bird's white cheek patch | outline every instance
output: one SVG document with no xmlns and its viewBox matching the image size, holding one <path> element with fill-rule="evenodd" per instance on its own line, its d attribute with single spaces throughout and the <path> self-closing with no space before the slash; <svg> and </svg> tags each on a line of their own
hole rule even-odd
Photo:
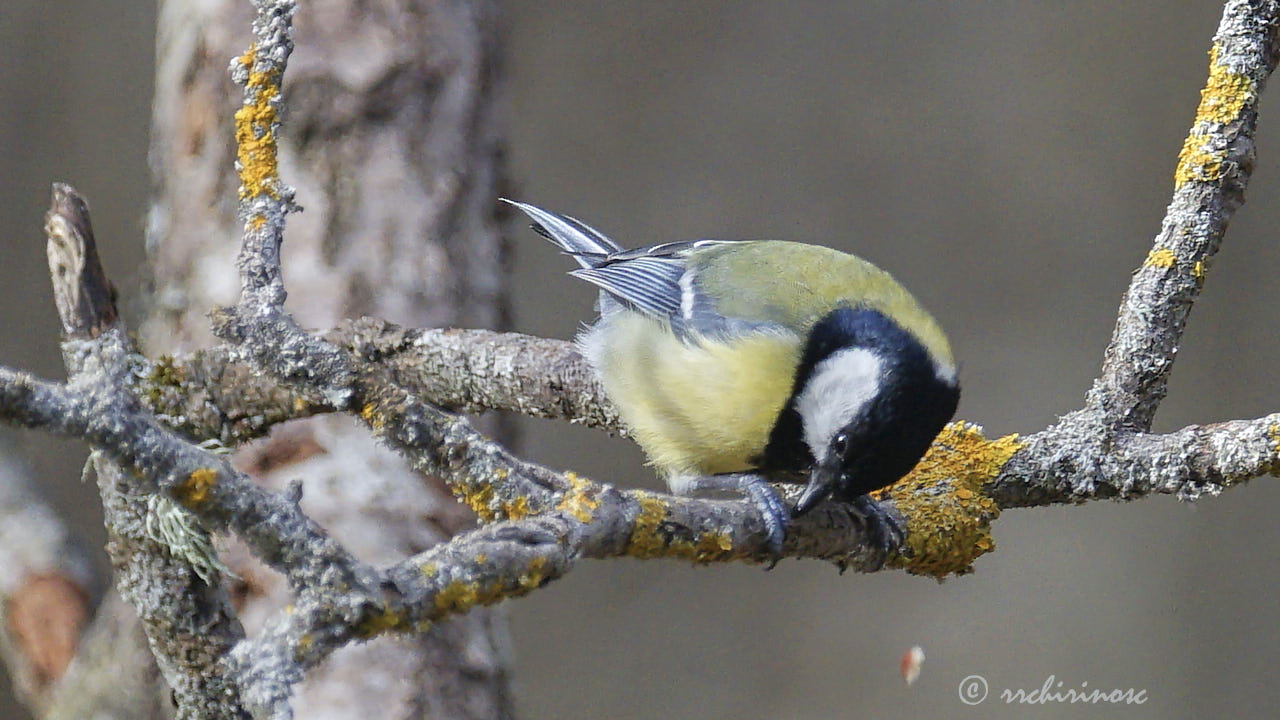
<svg viewBox="0 0 1280 720">
<path fill-rule="evenodd" d="M 847 424 L 880 392 L 882 361 L 873 351 L 863 348 L 850 348 L 835 353 L 816 366 L 796 401 L 796 408 L 802 421 L 805 440 L 815 458 L 823 458 L 831 439 L 838 430 Z"/>
<path fill-rule="evenodd" d="M 941 381 L 946 384 L 954 387 L 957 383 L 957 368 L 953 365 L 945 363 L 935 360 L 935 375 Z"/>
</svg>

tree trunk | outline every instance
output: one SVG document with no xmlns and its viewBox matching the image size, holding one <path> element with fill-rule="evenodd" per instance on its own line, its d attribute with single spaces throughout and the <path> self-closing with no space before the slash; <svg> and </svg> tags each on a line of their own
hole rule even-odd
<svg viewBox="0 0 1280 720">
<path fill-rule="evenodd" d="M 497 54 L 495 11 L 488 3 L 435 0 L 334 1 L 303 4 L 296 16 L 296 48 L 287 74 L 280 170 L 306 211 L 290 219 L 283 256 L 290 310 L 306 328 L 328 329 L 341 318 L 369 314 L 414 326 L 463 325 L 500 326 L 504 319 L 504 247 L 493 212 L 501 178 L 501 135 L 494 104 Z M 161 2 L 151 160 L 155 194 L 146 232 L 153 279 L 151 313 L 141 332 L 148 355 L 190 350 L 213 343 L 205 313 L 212 307 L 234 302 L 239 283 L 233 261 L 238 236 L 232 119 L 240 98 L 227 73 L 229 61 L 249 48 L 250 6 L 239 0 Z M 421 551 L 473 522 L 440 482 L 414 474 L 396 455 L 373 444 L 365 430 L 346 418 L 330 417 L 289 424 L 239 454 L 238 464 L 272 487 L 301 478 L 305 510 L 364 560 L 381 564 Z M 512 715 L 503 612 L 483 609 L 439 626 L 425 635 L 380 639 L 339 652 L 300 686 L 293 706 L 298 718 L 500 718 Z M 284 582 L 237 547 L 227 547 L 223 555 L 242 578 L 233 590 L 248 634 L 289 601 Z"/>
</svg>

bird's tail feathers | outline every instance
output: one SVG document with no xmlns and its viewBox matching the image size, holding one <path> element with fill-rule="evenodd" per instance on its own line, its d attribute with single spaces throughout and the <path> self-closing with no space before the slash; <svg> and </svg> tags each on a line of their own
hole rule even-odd
<svg viewBox="0 0 1280 720">
<path fill-rule="evenodd" d="M 502 201 L 522 210 L 532 221 L 532 229 L 552 242 L 577 261 L 584 268 L 592 268 L 598 266 L 611 255 L 622 251 L 621 247 L 602 233 L 586 224 L 572 217 L 548 211 L 532 205 L 503 198 Z"/>
</svg>

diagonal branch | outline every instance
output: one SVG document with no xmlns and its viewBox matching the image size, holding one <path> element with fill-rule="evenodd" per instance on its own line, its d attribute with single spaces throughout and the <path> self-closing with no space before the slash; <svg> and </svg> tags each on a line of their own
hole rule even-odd
<svg viewBox="0 0 1280 720">
<path fill-rule="evenodd" d="M 1108 427 L 1147 430 L 1165 393 L 1181 335 L 1193 303 L 1199 296 L 1208 267 L 1219 248 L 1231 217 L 1244 201 L 1244 191 L 1254 168 L 1254 139 L 1261 91 L 1280 57 L 1277 34 L 1280 29 L 1280 4 L 1271 0 L 1233 0 L 1227 3 L 1211 49 L 1209 74 L 1193 124 L 1177 161 L 1174 195 L 1150 253 L 1135 274 L 1121 304 L 1116 325 L 1100 375 L 1089 395 L 1088 409 L 1101 413 Z"/>
<path fill-rule="evenodd" d="M 0 367 L 0 419 L 86 439 L 104 458 L 100 482 L 122 583 L 134 604 L 148 610 L 148 633 L 185 717 L 257 714 L 288 718 L 291 687 L 337 647 L 386 632 L 420 631 L 444 617 L 530 591 L 570 570 L 581 557 L 676 557 L 696 561 L 777 561 L 762 544 L 762 518 L 746 503 L 685 498 L 620 489 L 525 462 L 448 410 L 495 408 L 574 420 L 617 432 L 620 424 L 592 376 L 567 343 L 476 331 L 406 331 L 375 320 L 360 320 L 323 338 L 308 334 L 285 312 L 280 250 L 286 216 L 295 208 L 292 189 L 279 178 L 276 148 L 283 73 L 290 53 L 293 0 L 256 0 L 255 45 L 233 64 L 233 78 L 244 87 L 244 103 L 235 116 L 243 243 L 237 260 L 242 286 L 238 305 L 214 312 L 215 331 L 231 347 L 150 364 L 136 356 L 116 319 L 109 286 L 95 259 L 86 210 L 69 188 L 58 187 L 49 223 L 51 267 L 56 278 L 87 285 L 58 292 L 60 310 L 71 338 L 63 345 L 72 380 L 63 386 Z M 1174 197 L 1155 245 L 1126 294 L 1101 374 L 1083 408 L 1031 437 L 985 438 L 978 427 L 958 422 L 947 427 L 911 474 L 884 492 L 885 507 L 906 521 L 906 544 L 888 560 L 912 572 L 936 576 L 969 571 L 974 559 L 993 548 L 989 525 L 1002 508 L 1170 493 L 1192 500 L 1280 468 L 1280 414 L 1158 434 L 1145 432 L 1161 399 L 1186 318 L 1251 172 L 1258 96 L 1279 55 L 1280 3 L 1236 1 L 1226 5 L 1196 122 L 1179 159 Z M 178 437 L 127 390 L 185 387 L 173 377 L 204 361 L 241 379 L 244 407 L 269 407 L 264 419 L 240 423 L 207 407 L 196 427 L 233 439 L 248 437 L 289 416 L 332 410 L 357 413 L 377 437 L 450 486 L 488 524 L 386 569 L 362 565 L 297 508 L 297 497 L 266 493 L 219 458 Z M 245 639 L 220 587 L 198 584 L 189 566 L 146 542 L 139 498 L 159 488 L 215 529 L 235 532 L 291 582 L 297 601 L 258 638 Z M 885 559 L 867 545 L 849 508 L 830 502 L 796 523 L 783 554 L 826 559 L 863 570 L 878 569 Z M 163 393 L 146 396 L 155 408 L 181 408 Z"/>
<path fill-rule="evenodd" d="M 156 455 L 158 448 L 139 432 L 137 404 L 123 389 L 129 372 L 127 347 L 114 305 L 114 294 L 97 258 L 87 205 L 67 185 L 54 185 L 52 206 L 46 217 L 47 250 L 60 316 L 67 336 L 62 348 L 70 382 L 62 387 L 0 368 L 0 415 L 20 424 L 45 427 L 87 439 L 107 456 L 93 455 L 90 460 L 96 468 L 114 577 L 119 592 L 136 610 L 160 669 L 173 692 L 182 718 L 244 717 L 246 713 L 218 665 L 244 632 L 223 588 L 207 584 L 195 566 L 172 553 L 147 533 L 148 504 L 144 494 L 129 491 L 137 486 L 125 457 L 152 463 L 169 461 Z"/>
</svg>

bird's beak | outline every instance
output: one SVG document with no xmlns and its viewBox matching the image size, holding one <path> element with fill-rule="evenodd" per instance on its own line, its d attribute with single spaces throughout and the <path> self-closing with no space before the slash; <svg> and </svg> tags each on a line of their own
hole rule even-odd
<svg viewBox="0 0 1280 720">
<path fill-rule="evenodd" d="M 799 517 L 807 513 L 830 495 L 837 486 L 841 471 L 838 461 L 825 461 L 815 466 L 811 473 L 809 481 L 792 512 L 793 517 Z"/>
</svg>

